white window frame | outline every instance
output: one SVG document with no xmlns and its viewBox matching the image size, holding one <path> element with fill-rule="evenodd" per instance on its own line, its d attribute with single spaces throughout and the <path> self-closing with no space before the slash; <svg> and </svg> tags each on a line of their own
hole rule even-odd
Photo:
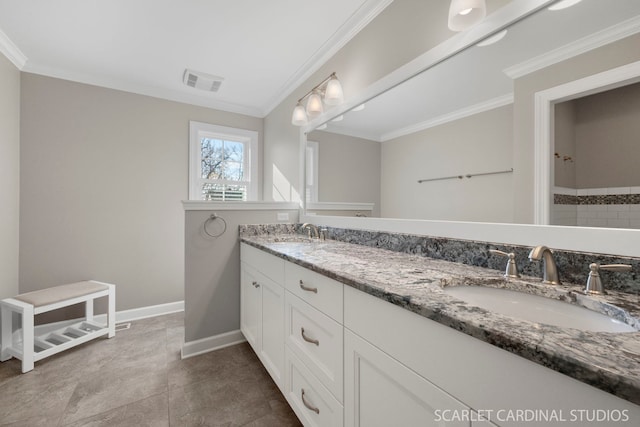
<svg viewBox="0 0 640 427">
<path fill-rule="evenodd" d="M 311 203 L 318 202 L 318 167 L 319 143 L 315 141 L 306 141 L 305 162 L 306 165 L 305 170 L 306 202 Z"/>
<path fill-rule="evenodd" d="M 218 182 L 222 184 L 235 184 L 242 183 L 247 185 L 247 201 L 258 201 L 258 132 L 249 130 L 229 127 L 193 121 L 190 121 L 189 134 L 189 200 L 202 200 L 202 187 L 205 182 Z M 245 147 L 244 165 L 245 180 L 240 182 L 221 180 L 209 180 L 202 178 L 201 163 L 201 141 L 203 137 L 227 140 L 243 143 Z"/>
</svg>

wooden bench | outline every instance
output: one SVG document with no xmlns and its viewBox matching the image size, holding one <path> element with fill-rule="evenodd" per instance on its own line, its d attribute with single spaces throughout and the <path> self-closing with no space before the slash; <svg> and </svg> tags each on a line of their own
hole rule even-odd
<svg viewBox="0 0 640 427">
<path fill-rule="evenodd" d="M 95 281 L 91 280 L 53 287 L 23 294 L 0 301 L 1 333 L 0 361 L 5 361 L 13 357 L 22 360 L 22 373 L 33 370 L 34 362 L 106 334 L 110 338 L 115 335 L 115 285 Z M 79 303 L 85 303 L 85 318 L 72 324 L 38 336 L 34 335 L 34 315 L 73 305 Z M 96 298 L 107 297 L 108 301 L 107 324 L 97 323 L 94 319 L 94 303 Z M 21 335 L 19 330 L 14 333 L 13 326 L 13 312 L 21 315 L 22 322 Z"/>
</svg>

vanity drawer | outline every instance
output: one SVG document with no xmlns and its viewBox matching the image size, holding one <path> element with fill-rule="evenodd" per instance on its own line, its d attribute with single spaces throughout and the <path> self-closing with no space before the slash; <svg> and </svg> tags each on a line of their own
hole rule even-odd
<svg viewBox="0 0 640 427">
<path fill-rule="evenodd" d="M 304 364 L 288 347 L 285 351 L 285 397 L 298 417 L 305 426 L 316 426 L 343 427 L 343 416 L 344 410 L 342 405 L 333 397 L 329 390 L 322 385 L 307 368 Z"/>
<path fill-rule="evenodd" d="M 343 285 L 339 282 L 317 273 L 289 262 L 285 262 L 285 287 L 292 293 L 311 305 L 324 313 L 339 323 L 343 323 Z"/>
<path fill-rule="evenodd" d="M 343 326 L 303 301 L 289 292 L 285 292 L 285 341 L 292 352 L 296 354 L 305 364 L 308 369 L 331 391 L 338 401 L 343 402 Z"/>
<path fill-rule="evenodd" d="M 261 250 L 247 244 L 241 242 L 241 260 L 272 280 L 277 283 L 282 284 L 284 283 L 284 260 Z"/>
</svg>

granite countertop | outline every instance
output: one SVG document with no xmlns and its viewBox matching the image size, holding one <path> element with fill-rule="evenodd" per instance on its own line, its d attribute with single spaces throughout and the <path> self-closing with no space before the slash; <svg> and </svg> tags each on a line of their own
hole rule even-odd
<svg viewBox="0 0 640 427">
<path fill-rule="evenodd" d="M 584 331 L 531 322 L 491 312 L 464 302 L 442 291 L 449 286 L 485 286 L 511 289 L 550 297 L 605 313 L 640 330 L 640 302 L 637 295 L 611 291 L 605 296 L 585 296 L 580 293 L 582 286 L 564 285 L 560 286 L 542 285 L 539 278 L 506 279 L 496 270 L 331 240 L 310 242 L 301 235 L 241 235 L 241 241 L 284 259 L 302 266 L 469 335 L 632 402 L 640 405 L 640 332 L 617 333 Z"/>
</svg>

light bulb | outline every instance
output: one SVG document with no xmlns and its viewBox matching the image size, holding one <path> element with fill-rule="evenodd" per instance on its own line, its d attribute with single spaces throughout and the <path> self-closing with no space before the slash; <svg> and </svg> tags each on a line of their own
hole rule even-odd
<svg viewBox="0 0 640 427">
<path fill-rule="evenodd" d="M 296 126 L 303 126 L 307 124 L 308 120 L 306 112 L 304 107 L 298 102 L 296 106 L 293 111 L 292 120 L 292 124 Z"/>
<path fill-rule="evenodd" d="M 334 75 L 328 82 L 325 90 L 324 101 L 327 105 L 338 105 L 342 103 L 344 99 L 343 90 L 340 81 Z"/>
<path fill-rule="evenodd" d="M 309 118 L 314 118 L 322 114 L 324 111 L 322 100 L 318 91 L 314 91 L 310 96 L 307 102 L 306 112 Z"/>
</svg>

